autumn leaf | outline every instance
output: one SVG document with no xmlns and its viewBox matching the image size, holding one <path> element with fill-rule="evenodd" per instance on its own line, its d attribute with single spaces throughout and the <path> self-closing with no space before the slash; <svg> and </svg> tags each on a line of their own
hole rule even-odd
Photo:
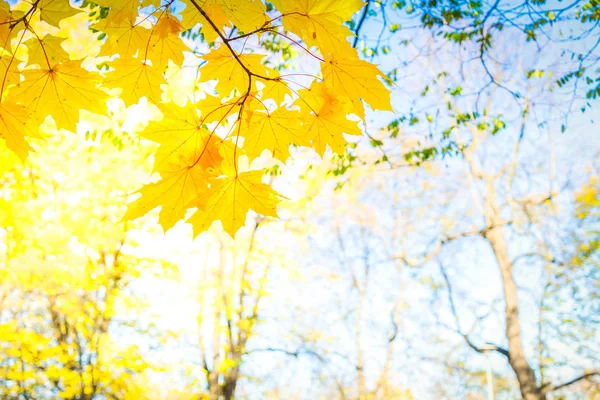
<svg viewBox="0 0 600 400">
<path fill-rule="evenodd" d="M 266 9 L 262 1 L 258 0 L 186 0 L 186 7 L 182 13 L 182 19 L 185 26 L 192 27 L 199 23 L 203 25 L 202 31 L 209 42 L 213 42 L 218 38 L 218 34 L 202 15 L 196 6 L 200 7 L 217 27 L 219 29 L 229 25 L 235 26 L 242 32 L 249 32 L 255 30 L 264 25 L 267 20 L 265 13 Z"/>
<path fill-rule="evenodd" d="M 220 139 L 202 127 L 200 121 L 199 112 L 193 108 L 181 107 L 174 104 L 161 105 L 163 119 L 150 125 L 141 135 L 161 145 L 155 156 L 154 171 L 159 173 L 163 177 L 160 181 L 146 185 L 139 192 L 142 196 L 128 206 L 128 210 L 123 219 L 125 220 L 138 218 L 158 206 L 162 207 L 159 216 L 159 222 L 165 231 L 171 228 L 176 222 L 184 217 L 186 211 L 190 206 L 190 202 L 207 189 L 211 179 L 218 175 L 218 170 L 222 160 L 219 150 Z"/>
<path fill-rule="evenodd" d="M 250 159 L 260 156 L 265 149 L 269 150 L 275 158 L 284 161 L 289 157 L 289 148 L 292 144 L 300 146 L 309 145 L 308 135 L 306 131 L 302 129 L 300 122 L 300 116 L 299 112 L 285 109 L 286 108 L 280 108 L 271 113 L 267 112 L 255 112 L 252 117 L 248 125 L 240 129 L 240 134 L 244 139 L 243 148 Z"/>
<path fill-rule="evenodd" d="M 238 114 L 239 105 L 239 98 L 232 99 L 225 102 L 219 97 L 206 94 L 204 98 L 193 105 L 200 111 L 202 124 L 206 124 L 217 123 L 221 125 L 226 121 L 229 116 Z"/>
<path fill-rule="evenodd" d="M 18 21 L 24 14 L 24 12 L 19 10 L 11 10 L 9 5 L 4 1 L 0 1 L 0 47 L 12 54 L 11 43 L 11 39 L 15 38 L 20 31 L 25 27 L 24 23 L 21 21 L 17 23 L 11 21 Z"/>
<path fill-rule="evenodd" d="M 27 109 L 22 105 L 5 101 L 0 104 L 0 136 L 5 140 L 7 147 L 15 153 L 23 162 L 31 148 L 25 139 L 25 136 L 33 138 L 38 138 L 40 137 L 36 130 L 30 128 L 28 124 L 28 119 L 29 115 Z"/>
<path fill-rule="evenodd" d="M 354 113 L 363 119 L 365 118 L 364 109 L 360 99 L 364 100 L 373 109 L 388 111 L 393 111 L 390 101 L 390 93 L 379 79 L 385 77 L 376 66 L 354 56 L 348 56 L 344 58 L 326 58 L 325 62 L 322 67 L 323 77 L 329 91 L 336 94 L 344 100 L 348 101 L 350 105 L 350 111 Z"/>
<path fill-rule="evenodd" d="M 223 45 L 219 48 L 202 57 L 207 63 L 202 67 L 200 81 L 203 82 L 214 80 L 218 80 L 216 89 L 222 97 L 226 97 L 230 95 L 232 91 L 237 89 L 241 93 L 247 92 L 249 85 L 249 76 L 248 71 L 267 77 L 276 75 L 275 71 L 261 64 L 261 62 L 265 55 L 259 54 L 248 54 L 238 55 L 237 58 L 231 53 L 227 47 Z"/>
<path fill-rule="evenodd" d="M 335 94 L 327 90 L 325 84 L 321 82 L 314 82 L 310 89 L 299 91 L 299 97 L 298 104 L 304 103 L 309 107 L 305 111 L 302 117 L 303 127 L 307 132 L 313 147 L 319 155 L 323 156 L 328 145 L 334 153 L 342 154 L 345 150 L 346 141 L 342 134 L 362 135 L 362 131 L 358 126 L 357 122 L 348 120 L 344 111 L 344 107 Z"/>
<path fill-rule="evenodd" d="M 190 203 L 197 198 L 199 193 L 207 190 L 209 176 L 200 166 L 192 167 L 188 166 L 194 158 L 183 158 L 188 160 L 183 165 L 179 164 L 164 165 L 161 174 L 162 179 L 157 182 L 146 185 L 138 191 L 141 196 L 133 202 L 129 204 L 127 210 L 122 219 L 123 221 L 136 219 L 146 214 L 157 207 L 161 207 L 159 215 L 159 223 L 166 232 L 177 222 L 185 217 L 186 210 L 190 207 Z"/>
<path fill-rule="evenodd" d="M 183 30 L 183 26 L 176 17 L 168 12 L 160 16 L 158 21 L 155 25 L 153 31 L 159 38 L 163 39 L 173 35 L 178 36 Z"/>
<path fill-rule="evenodd" d="M 151 5 L 155 7 L 155 8 L 159 8 L 159 7 L 161 4 L 161 0 L 142 0 L 142 2 L 141 6 L 144 7 Z"/>
<path fill-rule="evenodd" d="M 183 27 L 175 17 L 169 14 L 166 14 L 162 16 L 154 27 L 149 43 L 144 54 L 138 57 L 151 60 L 153 65 L 157 66 L 162 65 L 167 65 L 169 60 L 181 67 L 184 57 L 183 51 L 189 51 L 189 49 L 178 35 L 183 31 Z"/>
<path fill-rule="evenodd" d="M 346 39 L 354 34 L 343 24 L 351 19 L 353 14 L 362 8 L 364 4 L 362 0 L 302 0 L 298 1 L 280 0 L 274 0 L 273 4 L 282 14 L 283 25 L 286 29 L 295 33 L 308 43 L 320 47 L 324 55 L 333 50 L 342 51 L 355 51 L 348 46 L 343 46 L 343 43 L 349 44 Z"/>
<path fill-rule="evenodd" d="M 95 25 L 94 28 L 103 31 L 107 36 L 106 42 L 103 45 L 99 54 L 101 56 L 110 56 L 118 54 L 123 58 L 132 58 L 140 52 L 145 52 L 150 40 L 151 30 L 139 24 L 135 24 L 128 20 L 117 25 L 113 24 L 107 24 L 106 21 Z"/>
<path fill-rule="evenodd" d="M 79 110 L 84 109 L 95 112 L 105 112 L 105 105 L 106 93 L 97 88 L 96 84 L 100 81 L 100 76 L 82 69 L 79 61 L 69 61 L 64 63 L 56 65 L 49 69 L 45 68 L 34 70 L 21 71 L 25 79 L 16 86 L 12 88 L 10 92 L 14 99 L 27 107 L 30 112 L 36 114 L 40 119 L 51 114 L 58 127 L 74 130 L 79 119 Z"/>
<path fill-rule="evenodd" d="M 40 39 L 34 37 L 25 42 L 28 49 L 28 65 L 37 64 L 42 67 L 45 67 L 58 64 L 69 59 L 67 52 L 63 49 L 61 45 L 65 38 L 57 37 L 53 35 L 46 35 L 44 38 Z"/>
<path fill-rule="evenodd" d="M 262 183 L 263 170 L 240 173 L 234 176 L 223 177 L 212 182 L 210 188 L 200 196 L 192 204 L 199 208 L 187 221 L 193 226 L 195 236 L 208 229 L 214 221 L 220 220 L 225 231 L 233 237 L 240 227 L 244 225 L 248 211 L 253 210 L 265 216 L 277 217 L 277 205 L 283 198 L 267 184 Z"/>
<path fill-rule="evenodd" d="M 180 107 L 172 103 L 160 107 L 164 116 L 162 120 L 152 123 L 142 132 L 142 136 L 161 145 L 155 156 L 155 164 L 154 171 L 161 173 L 164 164 L 174 164 L 183 165 L 181 160 L 182 154 L 191 160 L 191 165 L 197 166 L 204 170 L 208 170 L 210 174 L 220 166 L 222 158 L 219 152 L 219 144 L 221 140 L 213 133 L 204 128 L 200 113 L 197 109 L 190 107 Z"/>
<path fill-rule="evenodd" d="M 255 30 L 264 25 L 267 20 L 265 6 L 261 0 L 221 0 L 223 13 L 228 17 L 230 22 L 239 29 L 243 34 Z"/>
<path fill-rule="evenodd" d="M 147 97 L 149 100 L 157 103 L 161 101 L 162 92 L 160 85 L 165 82 L 163 74 L 155 67 L 144 61 L 137 59 L 117 59 L 110 64 L 114 70 L 109 72 L 103 86 L 110 88 L 121 88 L 120 98 L 128 105 L 137 103 L 141 97 Z"/>
<path fill-rule="evenodd" d="M 2 77 L 2 86 L 6 88 L 12 84 L 16 84 L 20 82 L 20 73 L 17 67 L 20 61 L 14 57 L 4 56 L 6 55 L 0 57 L 0 77 Z"/>
<path fill-rule="evenodd" d="M 110 9 L 106 21 L 107 26 L 120 25 L 122 22 L 127 21 L 131 23 L 135 23 L 138 12 L 138 8 L 140 4 L 140 0 L 95 0 L 94 2 L 103 7 L 110 7 Z"/>
<path fill-rule="evenodd" d="M 264 100 L 269 99 L 273 99 L 278 106 L 286 99 L 286 96 L 292 96 L 292 91 L 284 81 L 280 79 L 275 79 L 273 80 L 264 80 L 260 81 L 264 86 L 261 91 L 262 96 L 260 97 Z"/>
<path fill-rule="evenodd" d="M 83 11 L 73 8 L 70 4 L 69 0 L 40 0 L 37 7 L 41 20 L 53 26 L 58 27 L 60 21 Z"/>
<path fill-rule="evenodd" d="M 209 43 L 214 41 L 218 38 L 218 34 L 202 15 L 192 0 L 185 1 L 186 6 L 182 13 L 182 24 L 188 28 L 192 28 L 198 24 L 202 24 L 202 32 L 205 38 Z M 204 11 L 217 27 L 222 27 L 227 24 L 229 21 L 228 17 L 224 14 L 221 5 L 216 1 L 205 1 L 199 0 L 194 2 Z"/>
</svg>

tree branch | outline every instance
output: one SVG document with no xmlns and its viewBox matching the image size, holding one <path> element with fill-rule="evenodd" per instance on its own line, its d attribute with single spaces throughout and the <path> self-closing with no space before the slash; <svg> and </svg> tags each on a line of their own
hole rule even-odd
<svg viewBox="0 0 600 400">
<path fill-rule="evenodd" d="M 277 78 L 271 78 L 262 76 L 255 73 L 250 70 L 242 61 L 239 56 L 231 46 L 229 43 L 230 40 L 223 35 L 223 34 L 212 20 L 201 7 L 196 0 L 189 0 L 192 4 L 204 18 L 209 24 L 221 39 L 230 52 L 236 60 L 248 75 L 251 82 L 252 75 L 253 76 L 266 80 L 280 80 Z M 247 95 L 250 91 L 249 89 Z"/>
<path fill-rule="evenodd" d="M 587 373 L 573 379 L 567 382 L 554 386 L 547 384 L 547 386 L 543 386 L 541 390 L 542 394 L 547 394 L 554 391 L 560 390 L 577 382 L 591 378 L 595 376 L 600 376 L 600 371 L 592 371 L 594 372 Z"/>
<path fill-rule="evenodd" d="M 508 350 L 500 347 L 494 344 L 488 343 L 483 347 L 479 347 L 474 344 L 471 340 L 468 333 L 463 333 L 461 329 L 457 310 L 455 306 L 452 286 L 443 264 L 440 262 L 439 264 L 441 273 L 443 277 L 446 284 L 448 295 L 448 299 L 453 317 L 455 321 L 457 333 L 461 335 L 465 341 L 471 348 L 479 353 L 485 353 L 489 351 L 495 351 L 503 355 L 508 358 L 510 357 Z"/>
<path fill-rule="evenodd" d="M 368 13 L 370 4 L 370 0 L 367 0 L 366 4 L 364 8 L 363 14 L 362 14 L 356 29 L 355 32 L 356 37 L 353 43 L 353 48 L 356 48 L 359 38 L 359 33 L 365 20 Z"/>
</svg>

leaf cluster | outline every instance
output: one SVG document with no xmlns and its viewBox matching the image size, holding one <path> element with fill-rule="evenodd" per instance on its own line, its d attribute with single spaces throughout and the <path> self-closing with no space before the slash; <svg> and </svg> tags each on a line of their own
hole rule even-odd
<svg viewBox="0 0 600 400">
<path fill-rule="evenodd" d="M 189 220 L 197 234 L 209 228 L 214 221 L 221 221 L 224 229 L 233 236 L 244 223 L 249 210 L 268 216 L 277 216 L 276 207 L 283 197 L 262 181 L 263 170 L 253 162 L 267 153 L 278 162 L 285 163 L 290 155 L 290 146 L 312 147 L 322 156 L 327 148 L 341 154 L 346 146 L 343 134 L 361 135 L 358 119 L 365 119 L 364 100 L 372 109 L 391 110 L 389 92 L 380 79 L 384 76 L 375 66 L 361 59 L 347 41 L 352 32 L 344 25 L 363 5 L 362 1 L 305 1 L 277 0 L 266 6 L 261 0 L 95 0 L 75 7 L 67 0 L 37 0 L 12 6 L 2 1 L 0 5 L 0 45 L 3 49 L 4 78 L 0 91 L 3 95 L 0 105 L 0 133 L 9 148 L 24 160 L 30 149 L 26 138 L 36 138 L 38 124 L 50 115 L 58 128 L 75 131 L 81 109 L 105 114 L 107 99 L 116 94 L 127 106 L 136 104 L 143 98 L 160 109 L 162 119 L 149 124 L 141 136 L 158 144 L 153 170 L 161 178 L 138 191 L 142 195 L 130 205 L 124 220 L 135 219 L 160 206 L 160 223 L 166 231 L 186 216 L 189 209 L 195 210 Z M 253 51 L 264 37 L 267 43 L 262 48 L 285 49 L 288 58 L 292 47 L 306 58 L 310 73 L 284 74 L 267 64 L 269 54 Z M 86 11 L 90 30 L 101 43 L 95 52 L 91 44 L 82 53 L 68 52 L 63 45 L 67 37 L 78 34 L 65 29 L 68 20 Z M 166 94 L 183 90 L 169 88 L 190 63 L 197 69 L 196 77 L 182 103 L 173 101 Z M 199 36 L 211 44 L 200 53 L 195 50 Z M 359 118 L 348 119 L 349 113 Z"/>
</svg>

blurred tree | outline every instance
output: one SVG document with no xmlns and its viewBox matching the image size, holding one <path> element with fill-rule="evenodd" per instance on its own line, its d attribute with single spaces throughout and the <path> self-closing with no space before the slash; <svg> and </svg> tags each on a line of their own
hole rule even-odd
<svg viewBox="0 0 600 400">
<path fill-rule="evenodd" d="M 270 222 L 256 215 L 253 227 L 244 227 L 234 239 L 215 229 L 203 234 L 192 244 L 198 254 L 189 260 L 192 269 L 181 286 L 186 298 L 195 300 L 189 311 L 192 322 L 181 331 L 182 345 L 186 354 L 182 368 L 186 383 L 184 392 L 191 396 L 198 395 L 209 400 L 243 398 L 268 392 L 272 387 L 261 387 L 260 381 L 271 379 L 277 372 L 269 369 L 265 357 L 274 352 L 280 353 L 278 346 L 286 342 L 285 338 L 275 335 L 272 340 L 268 339 L 278 324 L 272 309 L 281 306 L 271 292 L 279 290 L 280 282 L 272 279 L 273 275 L 294 279 L 295 261 L 287 247 L 291 245 L 300 246 L 302 238 L 278 222 Z M 264 326 L 268 331 L 262 332 Z"/>
<path fill-rule="evenodd" d="M 441 174 L 458 187 L 450 188 L 439 180 L 428 194 L 439 200 L 432 205 L 429 236 L 420 258 L 413 249 L 406 254 L 393 255 L 411 266 L 438 265 L 439 273 L 432 274 L 434 294 L 447 287 L 446 305 L 451 316 L 435 313 L 438 322 L 458 334 L 471 349 L 483 354 L 490 324 L 481 322 L 496 310 L 492 301 L 488 312 L 473 311 L 481 316 L 471 317 L 472 329 L 466 329 L 448 270 L 457 275 L 459 271 L 449 263 L 471 264 L 460 256 L 465 246 L 491 250 L 490 256 L 500 269 L 505 334 L 494 350 L 505 357 L 517 379 L 522 399 L 544 399 L 551 393 L 572 389 L 597 375 L 597 320 L 593 317 L 598 305 L 588 291 L 597 285 L 597 275 L 577 264 L 577 248 L 589 241 L 578 226 L 573 209 L 574 189 L 581 183 L 582 175 L 565 165 L 565 157 L 577 157 L 578 167 L 592 156 L 583 150 L 584 137 L 571 153 L 555 144 L 565 139 L 556 136 L 584 126 L 591 130 L 596 114 L 585 116 L 596 96 L 598 51 L 597 4 L 579 0 L 568 4 L 479 2 L 370 2 L 355 28 L 360 34 L 355 43 L 367 58 L 377 59 L 397 85 L 406 111 L 392 121 L 382 132 L 368 132 L 371 151 L 365 150 L 364 142 L 350 146 L 348 155 L 337 156 L 333 175 L 343 175 L 353 166 L 364 164 L 383 170 L 422 164 L 426 168 L 442 163 L 457 175 Z M 522 297 L 529 292 L 535 293 L 536 323 L 531 319 L 532 309 Z M 570 293 L 577 293 L 586 306 L 576 306 Z M 482 343 L 473 340 L 473 330 L 479 330 Z M 561 173 L 557 172 L 556 157 L 562 157 Z M 577 356 L 560 350 L 566 344 Z M 456 278 L 465 281 L 471 269 Z M 464 289 L 465 298 L 477 298 Z M 565 380 L 566 373 L 575 377 Z"/>
<path fill-rule="evenodd" d="M 86 141 L 73 134 L 46 128 L 54 133 L 23 166 L 18 164 L 3 174 L 0 191 L 2 198 L 0 292 L 0 397 L 24 399 L 56 398 L 73 399 L 111 398 L 115 399 L 144 398 L 148 395 L 143 384 L 146 373 L 156 368 L 144 357 L 147 350 L 161 342 L 164 333 L 155 328 L 151 315 L 145 313 L 147 301 L 136 288 L 136 284 L 152 276 L 164 278 L 174 277 L 175 268 L 157 258 L 144 256 L 134 239 L 136 226 L 118 223 L 125 206 L 125 197 L 148 166 L 142 148 L 119 151 L 112 142 L 116 134 L 109 132 L 97 136 L 95 141 Z M 115 165 L 120 165 L 129 172 L 124 175 Z"/>
</svg>

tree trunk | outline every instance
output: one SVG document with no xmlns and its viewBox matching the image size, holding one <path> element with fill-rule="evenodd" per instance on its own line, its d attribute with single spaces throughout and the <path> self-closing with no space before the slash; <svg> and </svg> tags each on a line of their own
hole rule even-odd
<svg viewBox="0 0 600 400">
<path fill-rule="evenodd" d="M 525 356 L 522 340 L 520 323 L 519 318 L 519 305 L 517 293 L 517 288 L 513 277 L 512 264 L 508 255 L 508 251 L 502 227 L 492 225 L 485 235 L 491 246 L 501 272 L 505 303 L 506 336 L 508 341 L 509 353 L 509 362 L 518 379 L 521 395 L 524 400 L 543 400 L 545 397 L 538 387 L 534 371 L 529 364 Z"/>
<path fill-rule="evenodd" d="M 235 361 L 237 361 L 237 366 L 233 367 L 225 377 L 225 381 L 222 389 L 224 400 L 233 400 L 235 395 L 239 371 L 239 366 L 241 362 L 241 357 Z"/>
<path fill-rule="evenodd" d="M 364 295 L 365 297 L 364 289 L 358 288 L 360 297 L 359 304 L 356 313 L 355 332 L 355 336 L 357 355 L 357 363 L 356 365 L 359 400 L 365 400 L 367 396 L 364 368 L 364 361 L 362 343 L 362 331 L 361 327 L 362 321 L 362 314 L 364 302 Z"/>
<path fill-rule="evenodd" d="M 505 328 L 508 345 L 510 365 L 516 375 L 523 400 L 545 400 L 545 396 L 538 386 L 534 371 L 529 364 L 526 358 L 523 345 L 519 315 L 519 304 L 517 288 L 513 275 L 513 265 L 508 253 L 508 249 L 503 229 L 504 221 L 500 214 L 501 208 L 498 203 L 496 190 L 493 176 L 482 174 L 481 176 L 486 184 L 485 217 L 487 229 L 483 233 L 484 238 L 490 243 L 492 249 L 501 273 L 505 304 Z"/>
</svg>

